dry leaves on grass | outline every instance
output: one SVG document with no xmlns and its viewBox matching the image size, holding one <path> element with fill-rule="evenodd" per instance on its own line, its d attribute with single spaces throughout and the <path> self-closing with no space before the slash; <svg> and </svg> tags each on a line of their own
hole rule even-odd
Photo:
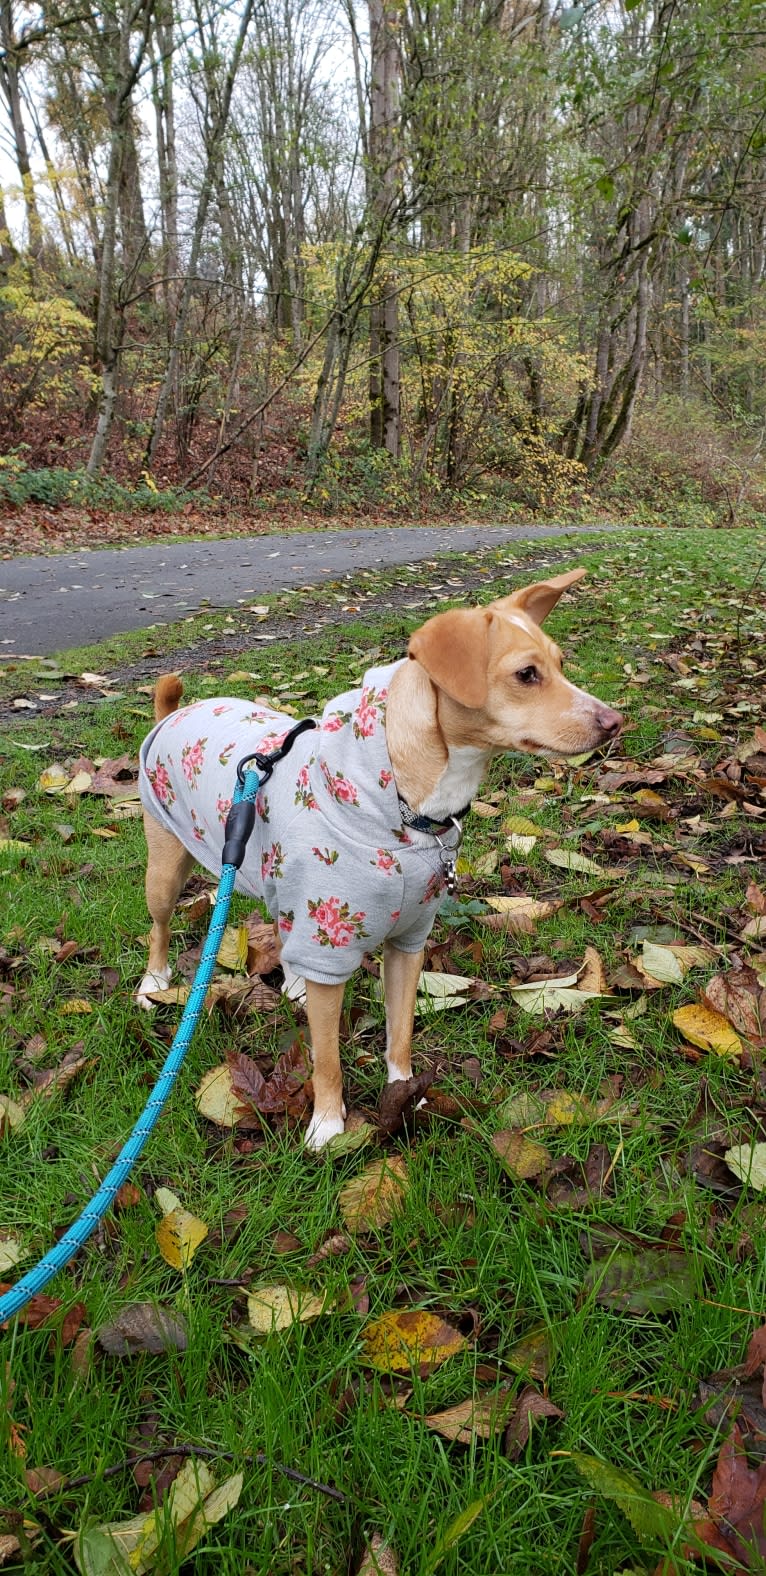
<svg viewBox="0 0 766 1576">
<path fill-rule="evenodd" d="M 154 1303 L 144 1302 L 129 1305 L 120 1311 L 114 1320 L 101 1326 L 96 1333 L 100 1345 L 109 1355 L 129 1357 L 147 1352 L 157 1355 L 168 1352 L 186 1350 L 188 1343 L 186 1324 L 181 1316 L 169 1309 Z"/>
<path fill-rule="evenodd" d="M 247 1298 L 247 1311 L 249 1324 L 258 1334 L 269 1335 L 277 1331 L 284 1331 L 297 1324 L 310 1322 L 333 1310 L 335 1304 L 324 1294 L 318 1295 L 281 1284 L 258 1288 L 249 1292 Z"/>
</svg>

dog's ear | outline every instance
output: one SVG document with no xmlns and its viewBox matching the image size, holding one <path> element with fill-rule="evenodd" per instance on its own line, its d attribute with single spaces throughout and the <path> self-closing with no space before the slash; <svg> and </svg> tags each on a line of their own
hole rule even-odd
<svg viewBox="0 0 766 1576">
<path fill-rule="evenodd" d="M 583 578 L 587 571 L 583 566 L 578 568 L 546 580 L 523 587 L 504 598 L 498 600 L 490 605 L 503 612 L 521 611 L 540 626 L 562 595 L 568 588 Z"/>
<path fill-rule="evenodd" d="M 409 641 L 408 654 L 420 664 L 434 683 L 462 705 L 476 709 L 486 702 L 488 684 L 487 678 L 489 625 L 492 616 L 489 609 L 452 609 L 435 616 L 414 632 Z"/>
</svg>

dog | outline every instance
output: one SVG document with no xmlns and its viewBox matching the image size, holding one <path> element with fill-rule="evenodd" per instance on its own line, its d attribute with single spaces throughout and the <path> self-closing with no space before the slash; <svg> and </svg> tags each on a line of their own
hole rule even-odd
<svg viewBox="0 0 766 1576">
<path fill-rule="evenodd" d="M 366 953 L 383 944 L 387 1081 L 410 1079 L 414 1008 L 425 942 L 434 922 L 461 836 L 461 823 L 493 756 L 511 751 L 564 757 L 593 749 L 617 737 L 623 721 L 621 714 L 563 677 L 561 652 L 540 626 L 564 592 L 586 574 L 581 567 L 515 591 L 484 606 L 443 611 L 428 620 L 410 637 L 407 658 L 367 673 L 360 688 L 329 702 L 315 730 L 302 733 L 257 796 L 255 825 L 236 886 L 263 899 L 276 926 L 288 995 L 304 992 L 312 1046 L 314 1106 L 305 1144 L 320 1151 L 345 1125 L 338 1029 L 345 985 Z M 178 710 L 183 688 L 175 675 L 166 675 L 155 686 L 155 726 L 142 745 L 139 782 L 148 848 L 146 895 L 152 921 L 148 962 L 136 999 L 149 1009 L 148 992 L 168 985 L 169 922 L 180 891 L 195 861 L 217 875 L 237 763 L 243 756 L 281 750 L 294 720 L 260 705 L 227 698 L 201 701 Z"/>
</svg>

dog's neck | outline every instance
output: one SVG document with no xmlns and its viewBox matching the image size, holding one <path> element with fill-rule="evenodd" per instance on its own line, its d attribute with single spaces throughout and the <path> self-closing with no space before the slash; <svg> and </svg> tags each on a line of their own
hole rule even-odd
<svg viewBox="0 0 766 1576">
<path fill-rule="evenodd" d="M 414 811 L 435 818 L 447 818 L 465 807 L 476 794 L 492 754 L 491 750 L 468 744 L 461 745 L 446 739 L 438 716 L 438 692 L 419 663 L 409 660 L 397 670 L 391 682 L 386 708 L 386 741 L 399 794 Z"/>
</svg>

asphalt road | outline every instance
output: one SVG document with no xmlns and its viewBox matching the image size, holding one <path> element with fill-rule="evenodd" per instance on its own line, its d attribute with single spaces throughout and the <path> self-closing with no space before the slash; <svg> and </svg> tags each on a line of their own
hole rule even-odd
<svg viewBox="0 0 766 1576">
<path fill-rule="evenodd" d="M 539 526 L 508 527 L 462 525 L 443 527 L 391 527 L 312 532 L 155 545 L 128 549 L 85 550 L 48 556 L 23 556 L 0 563 L 0 656 L 43 655 L 91 643 L 116 633 L 165 624 L 204 609 L 237 609 L 275 591 L 336 579 L 349 571 L 430 560 L 441 555 L 488 546 L 562 536 L 572 528 Z M 588 534 L 591 528 L 580 528 L 577 534 Z"/>
</svg>

